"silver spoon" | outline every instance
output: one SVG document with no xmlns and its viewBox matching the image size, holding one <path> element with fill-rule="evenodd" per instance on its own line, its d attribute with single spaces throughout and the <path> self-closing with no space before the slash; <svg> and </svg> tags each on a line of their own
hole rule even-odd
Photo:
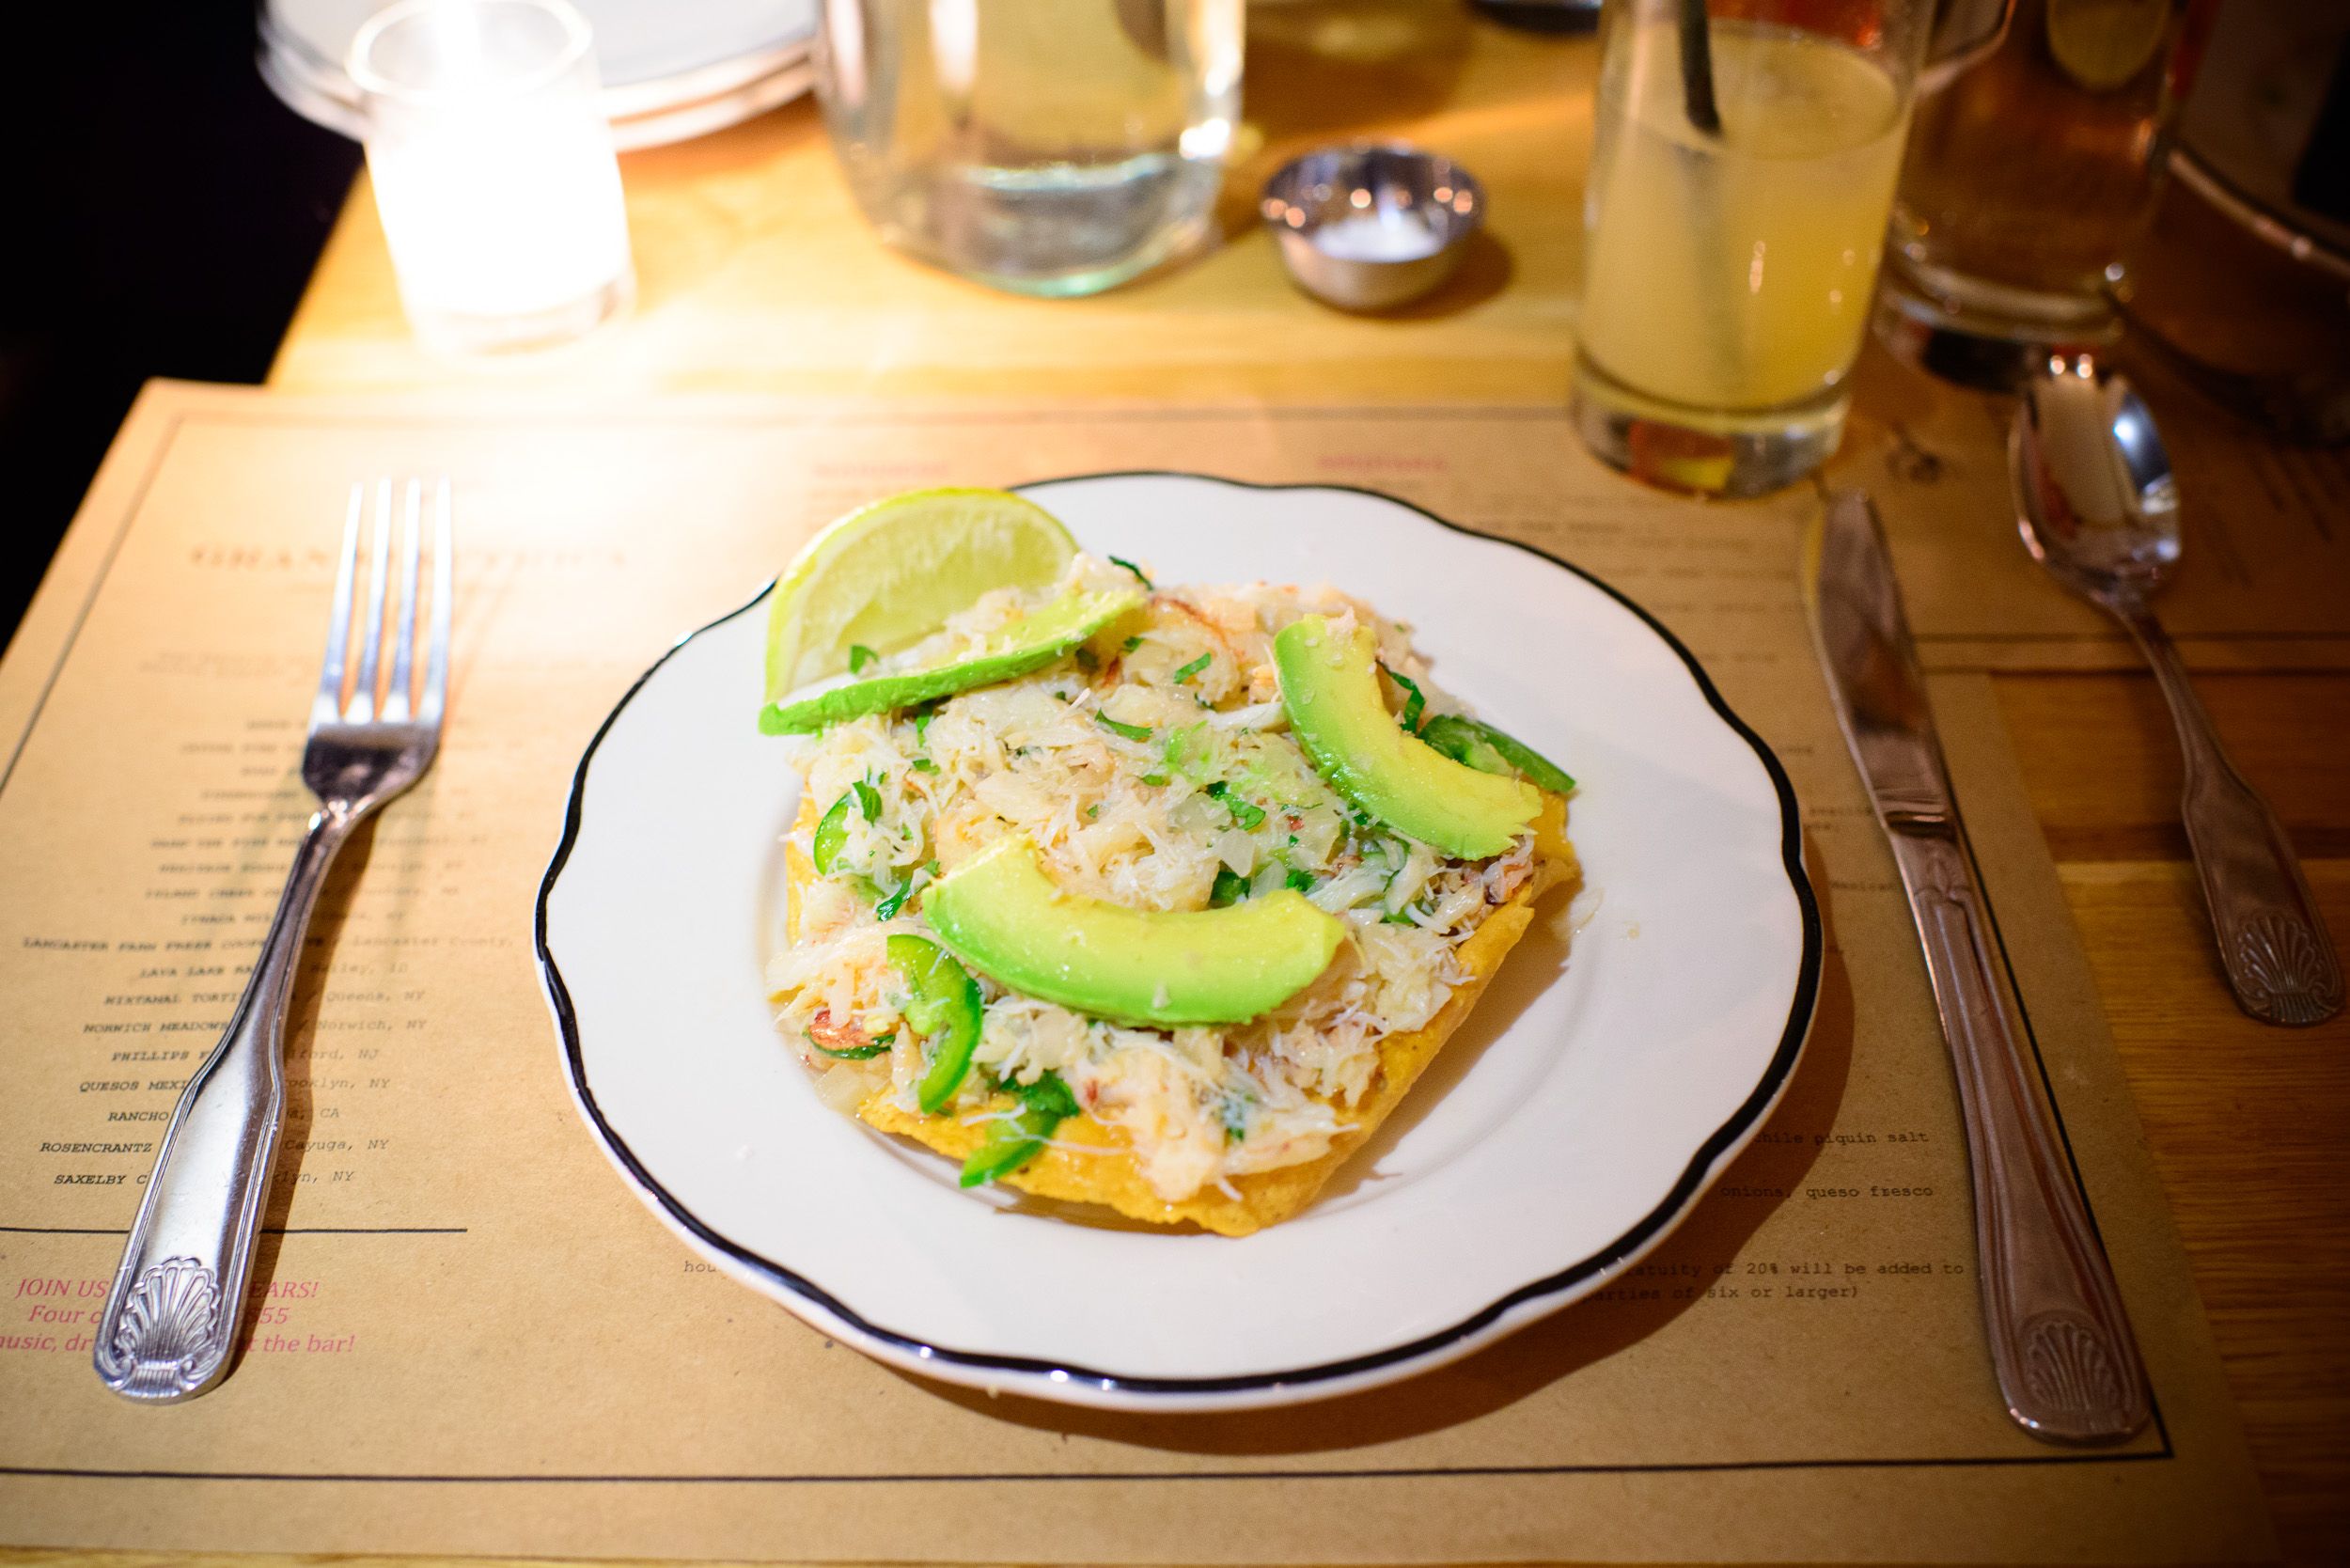
<svg viewBox="0 0 2350 1568">
<path fill-rule="evenodd" d="M 2285 832 L 2264 798 L 2235 771 L 2197 696 L 2177 650 L 2148 604 L 2182 555 L 2177 494 L 2169 457 L 2148 409 L 2126 380 L 2081 356 L 2052 355 L 2044 370 L 2025 384 L 2009 438 L 2010 473 L 2025 545 L 2053 575 L 2122 622 L 2152 667 L 2176 725 L 2186 765 L 2182 811 L 2225 968 L 2241 1008 L 2264 1022 L 2299 1027 L 2322 1022 L 2342 1008 L 2344 985 L 2339 962 Z"/>
</svg>

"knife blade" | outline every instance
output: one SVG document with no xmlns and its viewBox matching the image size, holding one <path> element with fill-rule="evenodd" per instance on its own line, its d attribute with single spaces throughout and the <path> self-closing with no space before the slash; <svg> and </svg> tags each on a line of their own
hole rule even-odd
<svg viewBox="0 0 2350 1568">
<path fill-rule="evenodd" d="M 1892 850 L 1919 933 L 1960 1092 L 1972 1181 L 1982 1294 L 1995 1374 L 2011 1417 L 2031 1435 L 2053 1442 L 2119 1442 L 2137 1431 L 2150 1416 L 2145 1376 L 2124 1309 L 2058 1137 L 2045 1080 L 2026 1055 L 2027 1031 L 2016 995 L 1994 951 L 1990 924 L 1874 506 L 1864 492 L 1832 494 L 1808 547 L 1804 584 L 1817 645 L 1842 729 Z"/>
</svg>

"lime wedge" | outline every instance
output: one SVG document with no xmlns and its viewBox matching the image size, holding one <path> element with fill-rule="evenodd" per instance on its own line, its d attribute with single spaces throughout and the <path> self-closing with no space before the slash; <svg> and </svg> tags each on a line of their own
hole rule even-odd
<svg viewBox="0 0 2350 1568">
<path fill-rule="evenodd" d="M 906 493 L 854 510 L 828 525 L 804 547 L 778 581 L 772 604 L 766 669 L 767 699 L 772 702 L 807 682 L 849 670 L 853 647 L 885 653 L 914 643 L 993 588 L 1048 585 L 1061 574 L 1077 547 L 1066 529 L 1040 506 L 1006 492 L 976 488 L 941 488 Z"/>
<path fill-rule="evenodd" d="M 2092 91 L 2107 91 L 2129 84 L 2155 59 L 2173 12 L 2170 0 L 2049 0 L 2045 19 L 2048 46 L 2057 62 L 2077 84 Z"/>
</svg>

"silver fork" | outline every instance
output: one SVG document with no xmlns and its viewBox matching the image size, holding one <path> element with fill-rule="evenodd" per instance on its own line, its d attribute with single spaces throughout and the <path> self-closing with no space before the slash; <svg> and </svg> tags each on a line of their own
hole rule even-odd
<svg viewBox="0 0 2350 1568">
<path fill-rule="evenodd" d="M 267 1199 L 284 1105 L 283 1045 L 286 1016 L 307 927 L 325 874 L 346 839 L 372 811 L 416 782 L 436 753 L 446 688 L 451 597 L 450 490 L 445 478 L 432 486 L 432 580 L 429 648 L 421 698 L 411 709 L 425 482 L 412 479 L 401 487 L 397 634 L 379 698 L 379 664 L 392 584 L 393 480 L 376 483 L 368 594 L 354 675 L 351 668 L 352 601 L 368 485 L 352 486 L 324 662 L 302 763 L 304 781 L 319 798 L 248 985 L 220 1043 L 190 1079 L 164 1135 L 156 1163 L 95 1336 L 94 1361 L 99 1378 L 113 1391 L 143 1403 L 171 1403 L 201 1394 L 226 1375 L 243 1318 L 252 1247 Z"/>
</svg>

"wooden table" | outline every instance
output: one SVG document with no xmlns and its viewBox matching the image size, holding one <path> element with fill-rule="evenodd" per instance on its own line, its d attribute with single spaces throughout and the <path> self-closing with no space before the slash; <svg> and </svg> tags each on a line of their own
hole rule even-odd
<svg viewBox="0 0 2350 1568">
<path fill-rule="evenodd" d="M 1249 121 L 1221 213 L 1231 240 L 1188 266 L 1100 298 L 1058 304 L 1006 298 L 930 271 L 877 246 L 838 180 L 815 107 L 805 101 L 715 136 L 623 158 L 642 296 L 630 327 L 555 369 L 497 377 L 499 385 L 588 398 L 678 390 L 1421 402 L 1562 399 L 1573 348 L 1573 292 L 1594 52 L 1590 42 L 1534 39 L 1471 22 L 1459 7 L 1389 0 L 1368 7 L 1308 0 L 1256 10 L 1249 38 Z M 1996 688 L 2105 1002 L 2291 1561 L 2350 1561 L 2350 1017 L 2308 1031 L 2264 1027 L 2236 1011 L 2219 970 L 2176 812 L 2180 769 L 2167 717 L 2150 678 L 2134 673 L 1997 676 Z M 1460 158 L 1494 191 L 1491 235 L 1443 294 L 1389 320 L 1347 319 L 1292 290 L 1251 208 L 1261 178 L 1300 147 L 1354 134 L 1402 134 Z M 2334 933 L 2350 933 L 2350 674 L 2314 672 L 2205 676 L 2200 687 L 2243 768 L 2289 823 Z M 365 180 L 353 193 L 276 363 L 271 385 L 298 393 L 480 387 L 412 347 Z M 15 1552 L 6 1561 L 94 1563 L 110 1554 Z"/>
</svg>

